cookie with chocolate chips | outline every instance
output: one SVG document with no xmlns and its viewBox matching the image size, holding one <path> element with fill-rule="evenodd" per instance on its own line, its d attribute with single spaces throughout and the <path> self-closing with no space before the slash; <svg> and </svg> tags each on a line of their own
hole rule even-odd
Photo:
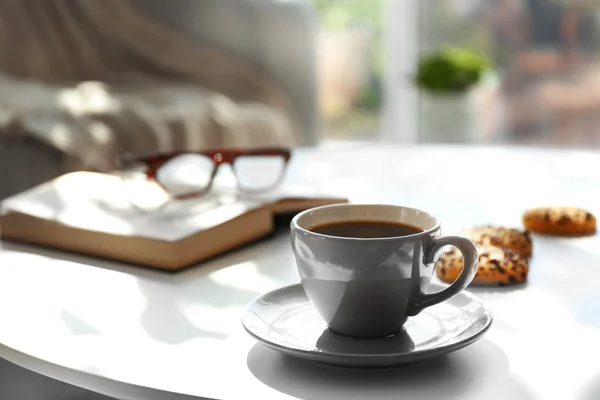
<svg viewBox="0 0 600 400">
<path fill-rule="evenodd" d="M 479 257 L 478 258 L 479 263 L 477 273 L 471 284 L 474 285 L 487 285 L 506 286 L 518 284 L 526 282 L 529 270 L 529 264 L 527 259 L 520 254 L 509 249 L 493 246 L 488 246 L 476 245 Z M 462 271 L 464 264 L 463 258 L 459 250 L 453 249 L 442 254 L 436 263 L 436 273 L 439 279 L 445 282 L 450 283 L 454 282 L 458 277 Z"/>
<path fill-rule="evenodd" d="M 523 223 L 527 230 L 538 233 L 569 236 L 588 235 L 596 232 L 596 217 L 586 210 L 574 207 L 540 207 L 526 211 L 523 216 Z"/>
<path fill-rule="evenodd" d="M 532 241 L 528 231 L 522 231 L 517 229 L 500 226 L 489 225 L 470 228 L 462 231 L 473 243 L 485 246 L 492 246 L 504 248 L 515 251 L 526 258 L 532 257 Z"/>
</svg>

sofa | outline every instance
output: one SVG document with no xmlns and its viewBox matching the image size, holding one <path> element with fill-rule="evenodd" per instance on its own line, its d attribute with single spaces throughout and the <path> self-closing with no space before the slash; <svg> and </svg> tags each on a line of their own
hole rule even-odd
<svg viewBox="0 0 600 400">
<path fill-rule="evenodd" d="M 114 0 L 115 7 L 127 6 L 153 23 L 209 50 L 207 54 L 222 54 L 225 66 L 235 73 L 236 68 L 252 78 L 261 74 L 286 96 L 291 117 L 278 109 L 278 103 L 260 98 L 245 98 L 233 83 L 231 93 L 224 92 L 213 83 L 210 74 L 191 76 L 188 84 L 183 73 L 173 81 L 162 75 L 157 78 L 128 73 L 119 76 L 112 71 L 108 83 L 94 77 L 92 64 L 79 81 L 40 78 L 34 74 L 22 74 L 23 69 L 15 68 L 13 60 L 0 59 L 0 132 L 0 164 L 4 172 L 0 182 L 0 198 L 4 198 L 70 171 L 83 169 L 105 172 L 115 169 L 115 157 L 129 145 L 144 153 L 225 146 L 230 147 L 270 145 L 303 146 L 316 144 L 319 140 L 320 124 L 318 113 L 315 62 L 315 14 L 305 1 L 212 0 L 167 2 L 158 0 Z M 1 7 L 50 7 L 34 0 L 7 0 Z M 60 7 L 75 7 L 86 2 L 75 0 Z M 104 12 L 112 1 L 105 1 L 97 12 Z M 18 54 L 19 47 L 10 47 L 5 53 Z M 13 37 L 12 42 L 2 41 L 0 49 L 18 40 Z M 201 64 L 201 56 L 189 59 Z M 107 38 L 120 32 L 106 32 Z M 75 59 L 82 54 L 68 54 Z M 119 21 L 115 20 L 113 26 L 119 27 Z"/>
</svg>

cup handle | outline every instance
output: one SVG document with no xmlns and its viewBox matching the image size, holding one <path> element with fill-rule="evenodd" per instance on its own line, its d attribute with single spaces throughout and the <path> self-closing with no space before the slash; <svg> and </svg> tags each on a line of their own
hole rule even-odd
<svg viewBox="0 0 600 400">
<path fill-rule="evenodd" d="M 466 288 L 474 278 L 478 268 L 478 254 L 476 248 L 472 242 L 464 237 L 454 236 L 447 236 L 434 239 L 425 253 L 425 263 L 429 264 L 433 262 L 433 258 L 437 250 L 444 246 L 449 245 L 455 246 L 462 254 L 464 262 L 464 266 L 462 271 L 458 278 L 448 287 L 440 292 L 428 294 L 420 294 L 417 298 L 411 310 L 410 316 L 416 315 L 426 308 L 447 300 L 454 296 Z"/>
</svg>

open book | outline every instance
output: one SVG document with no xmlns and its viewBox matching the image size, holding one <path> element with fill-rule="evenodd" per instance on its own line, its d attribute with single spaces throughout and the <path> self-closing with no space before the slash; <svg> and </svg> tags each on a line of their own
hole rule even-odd
<svg viewBox="0 0 600 400">
<path fill-rule="evenodd" d="M 132 204 L 123 188 L 123 183 L 119 176 L 89 172 L 75 172 L 57 178 L 3 201 L 0 219 L 0 234 L 3 239 L 18 241 L 96 256 L 104 257 L 166 270 L 177 270 L 196 263 L 269 234 L 274 228 L 273 218 L 276 214 L 294 213 L 317 206 L 345 202 L 343 198 L 303 193 L 277 192 L 264 195 L 248 196 L 230 192 L 214 193 L 198 199 L 179 202 L 151 211 L 140 209 Z"/>
</svg>

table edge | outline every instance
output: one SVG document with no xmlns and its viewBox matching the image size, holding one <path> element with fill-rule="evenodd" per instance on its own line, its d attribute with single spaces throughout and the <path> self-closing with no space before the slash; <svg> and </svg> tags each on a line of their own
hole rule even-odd
<svg viewBox="0 0 600 400">
<path fill-rule="evenodd" d="M 166 391 L 124 382 L 101 376 L 91 373 L 59 365 L 27 354 L 0 343 L 0 357 L 5 360 L 20 367 L 55 380 L 107 396 L 123 400 L 214 400 L 214 399 L 170 392 Z"/>
</svg>

